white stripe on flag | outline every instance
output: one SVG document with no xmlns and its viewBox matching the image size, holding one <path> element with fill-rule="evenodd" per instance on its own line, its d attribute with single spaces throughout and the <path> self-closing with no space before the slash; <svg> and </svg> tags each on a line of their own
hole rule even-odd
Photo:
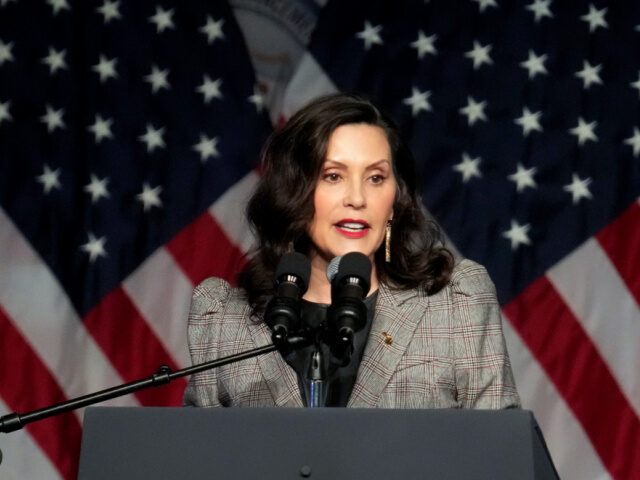
<svg viewBox="0 0 640 480">
<path fill-rule="evenodd" d="M 123 283 L 123 287 L 137 308 L 141 312 L 148 324 L 179 367 L 183 368 L 191 364 L 187 346 L 187 335 L 186 330 L 188 314 L 193 285 L 165 248 L 161 247 L 144 261 Z"/>
<path fill-rule="evenodd" d="M 577 318 L 595 345 L 635 411 L 640 414 L 640 351 L 637 347 L 640 343 L 640 309 L 609 258 L 595 239 L 591 238 L 547 272 L 547 276 L 567 305 Z"/>
<path fill-rule="evenodd" d="M 217 223 L 224 231 L 232 243 L 243 252 L 247 252 L 254 246 L 254 238 L 252 234 L 246 218 L 245 209 L 249 198 L 254 191 L 260 177 L 255 171 L 251 171 L 244 177 L 230 188 L 209 207 L 209 213 L 213 216 Z"/>
<path fill-rule="evenodd" d="M 287 119 L 303 106 L 314 98 L 331 93 L 337 92 L 338 89 L 331 79 L 327 76 L 323 69 L 309 52 L 305 52 L 297 67 L 293 76 L 285 91 L 282 110 L 280 114 L 283 118 Z"/>
<path fill-rule="evenodd" d="M 560 478 L 564 480 L 612 480 L 594 449 L 589 439 L 562 397 L 519 336 L 512 328 L 508 319 L 503 316 L 503 326 L 509 354 L 523 408 L 532 410 L 541 428 Z"/>
<path fill-rule="evenodd" d="M 72 398 L 122 383 L 121 379 L 101 350 L 83 327 L 82 323 L 65 292 L 53 274 L 32 248 L 3 210 L 0 207 L 0 263 L 3 269 L 0 279 L 0 303 L 25 338 L 39 354 L 42 360 L 53 374 L 67 398 Z M 134 395 L 108 401 L 108 405 L 137 405 Z M 81 419 L 83 412 L 75 411 Z"/>
<path fill-rule="evenodd" d="M 49 459 L 31 437 L 25 430 L 13 432 L 9 434 L 1 434 L 2 441 L 0 445 L 3 457 L 0 466 L 0 479 L 5 480 L 44 479 L 53 480 L 62 478 Z M 10 412 L 5 403 L 0 398 L 0 416 Z"/>
</svg>

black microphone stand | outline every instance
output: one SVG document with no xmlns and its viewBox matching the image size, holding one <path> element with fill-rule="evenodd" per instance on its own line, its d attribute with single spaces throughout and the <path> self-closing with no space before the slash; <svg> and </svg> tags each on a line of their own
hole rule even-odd
<svg viewBox="0 0 640 480">
<path fill-rule="evenodd" d="M 161 366 L 152 376 L 89 394 L 22 414 L 13 413 L 0 417 L 0 433 L 8 433 L 23 428 L 26 424 L 118 397 L 151 387 L 156 387 L 168 384 L 175 379 L 228 364 L 258 356 L 278 350 L 280 346 L 270 344 L 243 352 L 182 369 L 173 371 L 167 366 Z M 291 337 L 285 341 L 286 347 L 295 350 L 306 346 L 313 342 L 310 338 L 302 337 Z"/>
<path fill-rule="evenodd" d="M 309 366 L 306 374 L 308 385 L 305 389 L 305 394 L 309 408 L 315 408 L 324 407 L 326 403 L 327 391 L 326 375 L 324 363 L 324 354 L 323 356 L 321 345 L 316 344 L 314 350 L 310 353 Z"/>
</svg>

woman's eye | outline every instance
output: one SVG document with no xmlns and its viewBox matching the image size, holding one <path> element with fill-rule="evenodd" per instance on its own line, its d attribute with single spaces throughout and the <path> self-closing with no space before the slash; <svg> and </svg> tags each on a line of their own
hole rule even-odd
<svg viewBox="0 0 640 480">
<path fill-rule="evenodd" d="M 337 182 L 340 178 L 340 176 L 338 174 L 334 173 L 328 173 L 323 175 L 323 179 L 330 182 Z"/>
<path fill-rule="evenodd" d="M 370 177 L 371 182 L 374 184 L 379 184 L 383 182 L 384 180 L 384 176 L 382 175 L 374 175 Z"/>
</svg>

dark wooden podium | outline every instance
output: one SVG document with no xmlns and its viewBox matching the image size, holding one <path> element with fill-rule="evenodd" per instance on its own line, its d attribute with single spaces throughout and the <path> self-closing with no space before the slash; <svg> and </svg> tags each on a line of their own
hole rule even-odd
<svg viewBox="0 0 640 480">
<path fill-rule="evenodd" d="M 541 433 L 531 412 L 520 410 L 487 411 L 453 410 L 317 409 L 234 409 L 97 407 L 86 409 L 79 475 L 80 480 L 120 479 L 272 479 L 277 480 L 302 478 L 338 480 L 347 479 L 387 480 L 394 479 L 492 479 L 558 479 Z"/>
</svg>

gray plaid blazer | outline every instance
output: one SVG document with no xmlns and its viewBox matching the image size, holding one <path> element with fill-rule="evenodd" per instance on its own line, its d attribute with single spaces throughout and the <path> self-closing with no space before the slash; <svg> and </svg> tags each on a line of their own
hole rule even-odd
<svg viewBox="0 0 640 480">
<path fill-rule="evenodd" d="M 373 324 L 347 407 L 418 408 L 477 408 L 494 409 L 520 406 L 502 330 L 500 310 L 496 299 L 495 288 L 483 266 L 464 259 L 456 267 L 448 285 L 436 294 L 428 296 L 420 289 L 397 291 L 380 284 Z M 242 290 L 234 288 L 219 278 L 209 278 L 195 288 L 189 317 L 188 338 L 192 363 L 196 364 L 248 350 L 271 343 L 271 332 L 264 322 L 251 316 L 251 309 Z M 277 351 L 261 356 L 193 375 L 185 392 L 184 404 L 198 406 L 303 407 L 296 374 Z M 391 341 L 385 341 L 386 335 L 391 335 Z"/>
</svg>

